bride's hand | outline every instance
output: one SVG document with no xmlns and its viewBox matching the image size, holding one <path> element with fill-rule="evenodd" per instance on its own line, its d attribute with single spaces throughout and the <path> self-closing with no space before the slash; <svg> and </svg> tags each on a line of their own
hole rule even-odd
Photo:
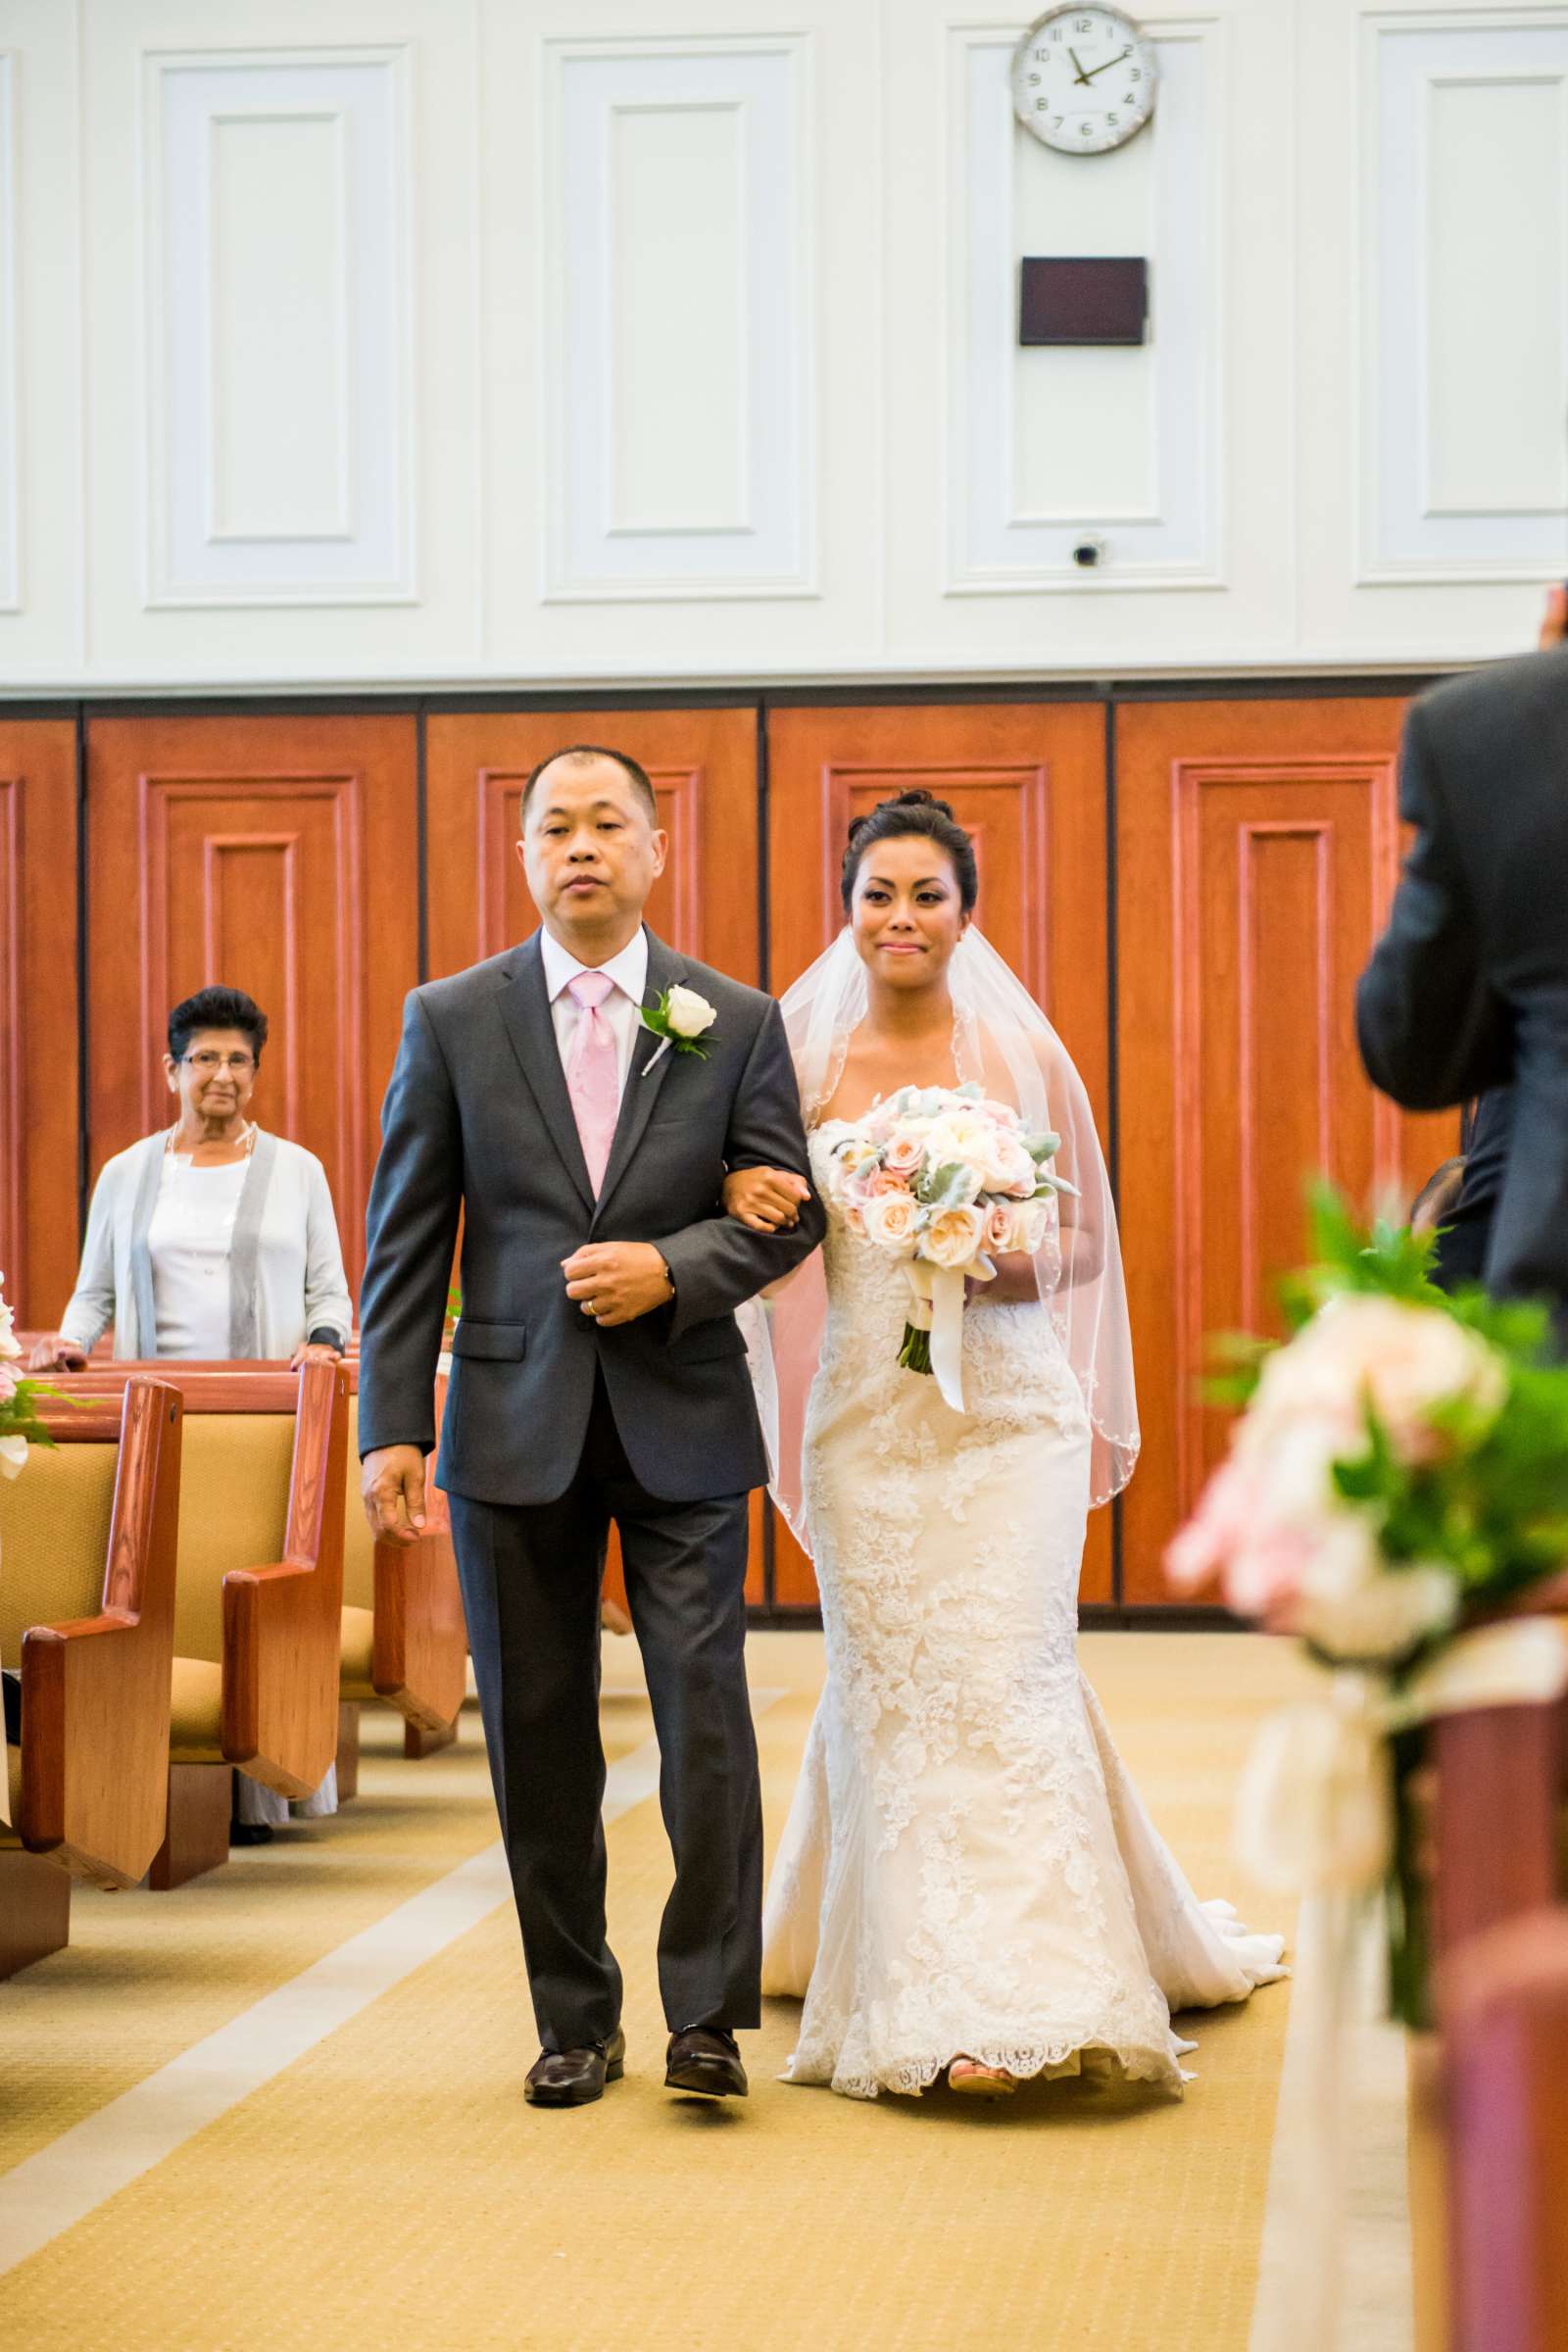
<svg viewBox="0 0 1568 2352">
<path fill-rule="evenodd" d="M 993 1280 L 970 1280 L 966 1285 L 967 1302 L 1000 1304 L 1034 1303 L 1039 1299 L 1039 1279 L 1034 1258 L 1026 1252 L 994 1254 L 991 1261 L 997 1271 Z"/>
<path fill-rule="evenodd" d="M 809 1198 L 809 1187 L 804 1178 L 792 1172 L 761 1167 L 733 1170 L 724 1180 L 723 1200 L 726 1213 L 756 1232 L 772 1232 L 791 1229 L 799 1222 L 799 1205 Z"/>
</svg>

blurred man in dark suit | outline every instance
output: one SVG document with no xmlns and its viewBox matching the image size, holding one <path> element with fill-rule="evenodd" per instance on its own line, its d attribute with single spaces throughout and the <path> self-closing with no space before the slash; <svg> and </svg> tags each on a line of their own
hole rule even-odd
<svg viewBox="0 0 1568 2352">
<path fill-rule="evenodd" d="M 1471 1251 L 1489 1287 L 1500 1295 L 1541 1297 L 1553 1306 L 1560 1341 L 1568 1347 L 1568 589 L 1552 591 L 1538 653 L 1446 682 L 1415 703 L 1406 723 L 1400 761 L 1400 814 L 1417 829 L 1386 930 L 1358 986 L 1357 1024 L 1362 1055 L 1372 1081 L 1408 1109 L 1442 1108 L 1480 1096 L 1463 1189 L 1449 1221 L 1470 1227 Z"/>
</svg>

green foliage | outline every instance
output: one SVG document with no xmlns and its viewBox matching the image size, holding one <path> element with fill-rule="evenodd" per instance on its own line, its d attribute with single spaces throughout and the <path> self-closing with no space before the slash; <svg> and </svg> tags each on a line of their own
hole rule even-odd
<svg viewBox="0 0 1568 2352">
<path fill-rule="evenodd" d="M 0 1436 L 22 1436 L 29 1446 L 52 1450 L 57 1443 L 37 1414 L 37 1401 L 43 1398 L 56 1398 L 79 1408 L 87 1400 L 64 1396 L 63 1393 L 45 1384 L 24 1377 L 18 1380 L 12 1398 L 0 1404 Z"/>
</svg>

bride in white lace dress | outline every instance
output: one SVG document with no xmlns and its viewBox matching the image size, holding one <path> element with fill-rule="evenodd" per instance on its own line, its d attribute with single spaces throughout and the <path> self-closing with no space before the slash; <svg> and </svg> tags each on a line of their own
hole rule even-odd
<svg viewBox="0 0 1568 2352">
<path fill-rule="evenodd" d="M 1102 2070 L 1181 2088 L 1186 2043 L 1171 2031 L 1171 2010 L 1234 2001 L 1282 1973 L 1280 1938 L 1246 1934 L 1227 1905 L 1199 1903 L 1126 1776 L 1076 1656 L 1077 1593 L 1088 1508 L 1124 1482 L 1138 1450 L 1125 1303 L 1109 1193 L 1084 1092 L 1049 1023 L 968 924 L 976 885 L 973 847 L 943 805 L 922 794 L 884 804 L 853 831 L 845 868 L 846 933 L 785 1001 L 818 1181 L 835 1135 L 903 1084 L 953 1086 L 971 1078 L 1063 1138 L 1054 1166 L 1077 1186 L 1039 1258 L 1005 1258 L 963 1312 L 961 1414 L 945 1403 L 937 1382 L 898 1365 L 908 1293 L 899 1262 L 851 1233 L 833 1210 L 823 1254 L 778 1298 L 773 1320 L 783 1409 L 778 1496 L 810 1545 L 821 1594 L 828 1671 L 764 1913 L 764 1990 L 805 2000 L 790 2078 L 859 2097 L 918 2092 L 944 2075 L 955 2089 L 1004 2096 L 1023 2078 Z M 789 1217 L 796 1179 L 753 1169 L 730 1177 L 730 1211 L 758 1224 Z M 815 1267 L 825 1273 L 825 1320 L 811 1303 Z"/>
</svg>

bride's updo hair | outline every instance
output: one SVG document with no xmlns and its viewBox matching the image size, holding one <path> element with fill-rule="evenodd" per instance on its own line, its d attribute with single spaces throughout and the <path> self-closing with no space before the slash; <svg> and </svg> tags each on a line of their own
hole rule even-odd
<svg viewBox="0 0 1568 2352">
<path fill-rule="evenodd" d="M 921 788 L 907 790 L 882 802 L 851 824 L 841 869 L 841 895 L 846 916 L 851 912 L 855 883 L 865 853 L 877 842 L 913 836 L 927 836 L 945 852 L 954 868 L 964 914 L 972 912 L 978 894 L 977 864 L 972 837 L 957 821 L 950 805 Z"/>
</svg>

